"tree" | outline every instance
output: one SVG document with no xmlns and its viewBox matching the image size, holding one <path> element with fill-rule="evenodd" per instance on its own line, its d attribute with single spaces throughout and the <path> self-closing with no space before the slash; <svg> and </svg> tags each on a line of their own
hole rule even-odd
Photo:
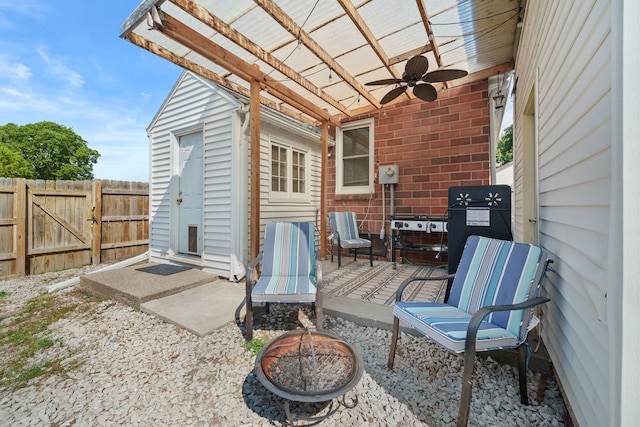
<svg viewBox="0 0 640 427">
<path fill-rule="evenodd" d="M 513 160 L 513 124 L 504 129 L 502 134 L 499 139 L 497 144 L 496 157 L 496 162 L 501 165 L 505 164 Z"/>
<path fill-rule="evenodd" d="M 0 142 L 0 177 L 13 178 L 21 177 L 24 178 L 34 178 L 33 174 L 33 170 L 19 152 L 16 152 L 12 150 L 4 144 Z"/>
<path fill-rule="evenodd" d="M 21 166 L 17 170 L 22 171 L 20 177 L 40 179 L 61 180 L 80 180 L 93 179 L 93 167 L 100 155 L 97 151 L 89 148 L 86 141 L 79 136 L 70 128 L 48 121 L 37 122 L 37 123 L 20 126 L 10 123 L 0 127 L 0 145 L 17 154 L 26 162 L 30 170 L 27 174 Z M 20 165 L 20 160 L 14 157 L 13 161 Z"/>
</svg>

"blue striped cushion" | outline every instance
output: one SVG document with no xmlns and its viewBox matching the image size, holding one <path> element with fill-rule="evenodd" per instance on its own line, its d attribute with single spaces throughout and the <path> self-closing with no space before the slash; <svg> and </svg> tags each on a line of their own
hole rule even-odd
<svg viewBox="0 0 640 427">
<path fill-rule="evenodd" d="M 313 224 L 305 222 L 297 223 L 277 223 L 273 222 L 267 224 L 265 234 L 262 273 L 252 292 L 252 300 L 256 302 L 314 302 L 316 294 L 315 265 L 315 228 Z"/>
<path fill-rule="evenodd" d="M 335 232 L 339 233 L 340 239 L 340 246 L 344 248 L 358 248 L 371 246 L 371 241 L 369 240 L 360 238 L 356 221 L 356 214 L 353 212 L 329 212 L 331 229 Z"/>
<path fill-rule="evenodd" d="M 542 252 L 541 248 L 533 245 L 499 240 L 476 236 L 470 236 L 467 240 L 452 287 L 448 303 L 471 315 L 481 307 L 491 305 L 513 304 L 525 301 L 536 292 L 537 284 L 533 283 Z M 497 326 L 508 330 L 516 336 L 521 336 L 526 329 L 523 320 L 527 323 L 530 317 L 531 310 L 492 312 L 485 320 Z"/>
<path fill-rule="evenodd" d="M 471 318 L 469 313 L 447 304 L 423 302 L 396 302 L 393 311 L 394 316 L 409 324 L 421 333 L 431 338 L 437 343 L 450 351 L 458 353 L 465 351 L 465 343 L 468 324 Z M 503 348 L 510 348 L 517 347 L 520 343 L 518 336 L 505 329 L 483 320 L 478 331 L 476 350 L 481 351 Z"/>
</svg>

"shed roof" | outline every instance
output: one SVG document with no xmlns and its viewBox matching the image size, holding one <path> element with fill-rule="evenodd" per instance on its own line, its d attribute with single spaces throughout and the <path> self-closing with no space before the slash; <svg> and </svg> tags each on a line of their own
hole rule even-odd
<svg viewBox="0 0 640 427">
<path fill-rule="evenodd" d="M 429 60 L 429 72 L 438 69 L 461 69 L 470 73 L 465 77 L 444 83 L 448 87 L 485 79 L 512 70 L 520 22 L 524 13 L 519 0 L 317 0 L 313 2 L 285 0 L 144 0 L 121 26 L 121 37 L 236 92 L 248 96 L 250 81 L 258 81 L 261 88 L 261 103 L 310 123 L 323 120 L 337 121 L 380 108 L 380 100 L 394 86 L 364 86 L 369 81 L 401 77 L 408 59 L 421 53 Z M 410 90 L 392 102 L 400 102 L 414 97 Z M 435 83 L 437 90 L 443 85 Z"/>
</svg>

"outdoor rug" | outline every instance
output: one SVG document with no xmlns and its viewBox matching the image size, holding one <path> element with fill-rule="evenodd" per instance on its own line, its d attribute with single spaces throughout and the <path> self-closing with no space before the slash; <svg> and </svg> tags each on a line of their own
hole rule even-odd
<svg viewBox="0 0 640 427">
<path fill-rule="evenodd" d="M 392 262 L 382 262 L 376 261 L 371 268 L 367 259 L 344 264 L 337 270 L 337 263 L 323 262 L 323 290 L 326 294 L 365 301 L 380 304 L 391 305 L 395 300 L 395 293 L 400 284 L 406 279 L 414 277 L 435 277 L 447 275 L 447 270 L 428 266 L 397 264 L 394 270 Z M 416 300 L 421 301 L 443 301 L 447 280 L 419 280 L 408 286 L 403 295 L 403 300 L 408 301 Z"/>
</svg>

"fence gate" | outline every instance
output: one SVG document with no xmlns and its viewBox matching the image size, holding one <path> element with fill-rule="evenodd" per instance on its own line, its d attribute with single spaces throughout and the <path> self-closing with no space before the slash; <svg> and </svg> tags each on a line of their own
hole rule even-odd
<svg viewBox="0 0 640 427">
<path fill-rule="evenodd" d="M 93 219 L 92 210 L 94 204 L 92 196 L 92 183 L 85 181 L 30 181 L 27 190 L 27 216 L 30 220 L 27 226 L 27 261 L 26 270 L 28 274 L 33 274 L 79 267 L 91 263 L 92 223 Z"/>
<path fill-rule="evenodd" d="M 144 253 L 148 248 L 149 223 L 148 204 L 148 183 L 102 180 L 88 181 L 60 181 L 26 180 L 22 178 L 0 178 L 0 277 L 24 274 L 36 274 L 125 259 Z"/>
</svg>

